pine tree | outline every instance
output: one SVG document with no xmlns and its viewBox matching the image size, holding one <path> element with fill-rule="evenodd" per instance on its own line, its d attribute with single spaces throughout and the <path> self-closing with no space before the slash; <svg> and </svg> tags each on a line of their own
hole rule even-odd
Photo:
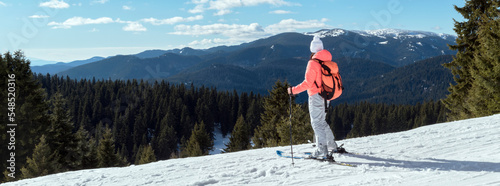
<svg viewBox="0 0 500 186">
<path fill-rule="evenodd" d="M 486 29 L 492 29 L 488 26 L 484 26 L 489 20 L 494 19 L 498 20 L 498 0 L 472 0 L 466 2 L 465 6 L 461 8 L 455 6 L 456 11 L 460 13 L 467 20 L 463 22 L 455 21 L 455 27 L 454 29 L 458 36 L 456 40 L 457 45 L 451 45 L 450 49 L 458 51 L 452 62 L 443 65 L 451 70 L 456 84 L 449 86 L 450 94 L 443 101 L 450 111 L 449 119 L 453 120 L 473 117 L 477 116 L 475 107 L 479 104 L 482 104 L 482 101 L 474 101 L 474 93 L 479 97 L 484 97 L 479 92 L 472 90 L 476 83 L 478 76 L 477 74 L 481 74 L 481 64 L 477 65 L 477 55 L 485 52 L 480 47 L 484 42 L 480 35 Z M 487 13 L 488 10 L 496 11 L 497 13 Z M 494 56 L 500 55 L 497 52 Z M 480 85 L 477 89 L 481 90 Z M 495 40 L 499 38 L 491 38 Z"/>
<path fill-rule="evenodd" d="M 142 152 L 140 152 L 140 159 L 138 161 L 137 165 L 144 164 L 157 161 L 155 156 L 154 151 L 151 146 L 152 145 L 148 145 L 143 148 L 142 147 Z"/>
<path fill-rule="evenodd" d="M 86 169 L 95 168 L 99 166 L 99 162 L 97 148 L 98 148 L 96 139 L 92 137 L 91 137 L 87 145 L 88 151 L 84 153 L 84 155 L 82 161 L 82 169 Z"/>
<path fill-rule="evenodd" d="M 33 154 L 33 150 L 49 124 L 48 118 L 48 103 L 46 102 L 45 91 L 34 77 L 30 67 L 30 61 L 26 59 L 22 51 L 16 51 L 13 55 L 7 51 L 1 59 L 1 74 L 4 82 L 0 83 L 3 90 L 1 90 L 2 95 L 7 96 L 6 87 L 8 76 L 14 74 L 14 78 L 15 82 L 11 81 L 10 83 L 15 83 L 15 107 L 12 108 L 15 110 L 15 119 L 12 123 L 18 124 L 15 129 L 18 134 L 24 134 L 16 136 L 16 167 L 23 167 L 28 156 Z M 0 117 L 1 121 L 9 121 L 7 108 L 7 98 L 1 99 L 0 103 L 5 106 L 0 107 L 1 112 Z M 9 139 L 6 132 L 0 133 L 0 144 L 7 144 Z M 8 159 L 9 153 L 0 153 L 0 159 L 4 160 Z M 5 123 L 0 126 L 0 131 L 7 131 Z M 2 161 L 0 164 L 1 167 L 8 167 L 6 161 Z M 4 181 L 4 177 L 0 177 L 0 182 Z"/>
<path fill-rule="evenodd" d="M 500 9 L 499 11 L 500 1 L 493 1 L 491 6 L 485 8 L 485 13 L 481 18 L 483 19 L 479 26 L 478 37 L 478 41 L 480 44 L 478 50 L 474 55 L 474 69 L 471 73 L 473 79 L 470 96 L 470 100 L 466 104 L 470 111 L 473 117 L 480 117 L 495 114 L 500 112 Z"/>
<path fill-rule="evenodd" d="M 89 136 L 88 131 L 87 131 L 82 127 L 84 126 L 80 126 L 78 130 L 74 135 L 75 139 L 75 148 L 74 148 L 72 153 L 73 153 L 74 160 L 73 162 L 69 162 L 69 166 L 73 168 L 75 170 L 84 169 L 85 167 L 85 159 L 92 158 L 88 156 L 90 152 L 89 140 Z"/>
<path fill-rule="evenodd" d="M 247 122 L 249 126 L 249 131 L 250 135 L 253 136 L 255 128 L 260 125 L 260 115 L 262 111 L 261 110 L 261 104 L 258 99 L 253 99 L 250 104 L 249 108 L 245 117 L 246 121 Z"/>
<path fill-rule="evenodd" d="M 27 158 L 27 162 L 25 167 L 21 168 L 22 176 L 24 178 L 31 178 L 56 173 L 61 170 L 61 165 L 58 161 L 58 154 L 52 151 L 47 143 L 45 135 L 41 136 L 40 141 L 36 146 L 33 153 L 32 158 Z"/>
<path fill-rule="evenodd" d="M 331 116 L 330 125 L 336 139 L 336 140 L 340 140 L 345 138 L 345 135 L 346 131 L 344 127 L 344 123 L 342 120 L 342 118 L 339 112 L 340 112 L 338 108 L 336 108 L 340 106 L 338 106 L 333 109 L 329 109 L 330 113 L 331 112 L 333 113 L 326 116 L 330 115 Z"/>
<path fill-rule="evenodd" d="M 182 157 L 191 157 L 200 156 L 204 155 L 201 149 L 201 147 L 198 141 L 193 139 L 194 140 L 189 139 L 191 140 L 187 141 L 186 147 L 183 151 L 182 153 Z"/>
<path fill-rule="evenodd" d="M 230 114 L 228 114 L 230 109 L 231 109 L 230 98 L 229 94 L 228 92 L 224 92 L 219 95 L 219 103 L 218 101 L 219 110 L 226 114 L 221 114 L 220 119 L 221 131 L 223 135 L 224 136 L 225 136 L 230 132 L 229 129 L 231 124 L 230 123 Z"/>
<path fill-rule="evenodd" d="M 289 104 L 289 96 L 286 89 L 290 86 L 287 82 L 282 83 L 279 79 L 275 84 L 270 92 L 269 96 L 264 98 L 263 106 L 264 112 L 261 116 L 261 125 L 256 127 L 254 134 L 253 138 L 252 138 L 256 148 L 275 146 L 279 144 L 280 140 L 278 132 L 276 129 L 276 124 L 285 117 L 289 116 L 288 112 Z"/>
<path fill-rule="evenodd" d="M 354 112 L 354 117 L 352 125 L 354 125 L 353 126 L 349 134 L 348 133 L 348 138 L 351 138 L 363 136 L 361 129 L 362 128 L 361 126 L 363 125 L 362 120 L 363 115 L 359 108 L 359 105 L 358 105 L 353 108 L 357 110 L 352 111 Z"/>
<path fill-rule="evenodd" d="M 115 152 L 115 146 L 113 136 L 111 130 L 106 124 L 103 135 L 102 139 L 99 141 L 99 145 L 97 151 L 98 167 L 113 167 L 120 166 L 124 165 L 123 158 L 118 155 L 119 154 Z"/>
<path fill-rule="evenodd" d="M 186 144 L 186 146 L 184 150 L 186 156 L 195 156 L 208 155 L 210 150 L 212 150 L 213 146 L 213 141 L 210 136 L 206 131 L 204 122 L 200 122 L 202 123 L 196 123 L 194 128 L 191 133 L 191 135 L 189 139 Z"/>
<path fill-rule="evenodd" d="M 242 115 L 245 116 L 249 108 L 249 100 L 248 93 L 244 92 L 243 92 L 240 97 L 239 99 L 238 110 L 237 115 L 238 117 Z"/>
<path fill-rule="evenodd" d="M 294 144 L 301 144 L 306 143 L 313 138 L 314 132 L 311 126 L 309 114 L 306 110 L 306 108 L 302 108 L 301 105 L 295 104 L 293 101 L 292 106 L 292 113 L 291 124 L 290 121 L 290 115 L 282 116 L 276 125 L 276 129 L 279 137 L 278 145 L 290 145 L 290 126 L 292 129 L 292 140 Z"/>
<path fill-rule="evenodd" d="M 71 166 L 78 158 L 75 137 L 72 132 L 73 128 L 73 124 L 71 121 L 70 111 L 67 108 L 66 100 L 62 96 L 60 93 L 56 93 L 52 100 L 52 112 L 50 118 L 51 124 L 47 132 L 47 140 L 49 145 L 53 151 L 55 151 L 60 159 L 56 160 L 62 165 L 63 171 L 72 170 L 78 168 Z"/>
<path fill-rule="evenodd" d="M 228 144 L 226 144 L 226 149 L 223 150 L 226 152 L 235 152 L 243 150 L 246 150 L 250 148 L 250 140 L 249 127 L 247 123 L 242 115 L 241 114 L 236 123 L 229 139 L 230 140 Z"/>
<path fill-rule="evenodd" d="M 176 133 L 174 127 L 170 126 L 169 123 L 173 123 L 175 118 L 174 118 L 172 113 L 170 112 L 169 111 L 161 121 L 160 132 L 153 146 L 155 149 L 155 151 L 159 160 L 164 160 L 168 159 L 171 155 L 171 154 L 176 152 L 177 146 L 177 140 Z"/>
</svg>

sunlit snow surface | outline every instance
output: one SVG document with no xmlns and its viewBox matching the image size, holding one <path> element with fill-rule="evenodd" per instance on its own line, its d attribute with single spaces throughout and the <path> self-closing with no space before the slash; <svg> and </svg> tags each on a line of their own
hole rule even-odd
<svg viewBox="0 0 500 186">
<path fill-rule="evenodd" d="M 354 167 L 341 166 L 312 160 L 295 160 L 295 167 L 291 163 L 291 159 L 281 158 L 276 155 L 275 150 L 290 151 L 290 146 L 260 149 L 190 158 L 168 160 L 137 166 L 132 166 L 120 168 L 105 168 L 62 173 L 10 183 L 4 185 L 142 185 L 256 185 L 260 186 L 269 185 L 413 185 L 500 185 L 500 115 L 421 127 L 410 131 L 345 140 L 337 142 L 344 145 L 347 150 L 358 153 L 358 155 L 336 155 L 335 160 L 358 165 Z M 303 152 L 312 151 L 313 147 L 309 144 L 295 145 L 294 152 Z"/>
</svg>

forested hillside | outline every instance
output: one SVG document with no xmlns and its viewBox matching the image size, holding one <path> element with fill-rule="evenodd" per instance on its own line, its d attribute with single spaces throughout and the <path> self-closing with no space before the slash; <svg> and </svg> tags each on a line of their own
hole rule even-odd
<svg viewBox="0 0 500 186">
<path fill-rule="evenodd" d="M 447 89 L 453 81 L 453 77 L 448 69 L 441 65 L 451 62 L 453 58 L 449 55 L 445 55 L 423 60 L 407 66 L 398 68 L 386 73 L 377 73 L 377 68 L 370 68 L 372 66 L 360 64 L 353 69 L 366 69 L 365 73 L 374 75 L 366 78 L 361 77 L 343 76 L 344 86 L 345 88 L 343 95 L 336 102 L 341 103 L 345 102 L 354 103 L 361 101 L 367 101 L 373 103 L 404 104 L 416 104 L 420 102 L 443 99 L 448 92 Z M 344 76 L 344 71 L 354 68 L 341 63 L 338 64 L 342 74 Z M 363 66 L 367 67 L 371 69 L 362 68 Z"/>
</svg>

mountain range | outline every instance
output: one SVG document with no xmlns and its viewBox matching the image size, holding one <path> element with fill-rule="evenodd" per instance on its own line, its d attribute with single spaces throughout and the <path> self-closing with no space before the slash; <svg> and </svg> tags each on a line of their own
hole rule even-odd
<svg viewBox="0 0 500 186">
<path fill-rule="evenodd" d="M 98 61 L 105 59 L 106 58 L 96 56 L 85 60 L 79 60 L 73 61 L 68 63 L 60 62 L 54 64 L 50 64 L 39 66 L 31 66 L 31 69 L 33 72 L 45 74 L 55 74 L 59 72 L 67 70 L 71 68 L 90 63 Z"/>
<path fill-rule="evenodd" d="M 324 29 L 316 32 L 302 33 L 284 33 L 234 46 L 220 46 L 202 50 L 189 48 L 166 50 L 149 50 L 133 55 L 122 55 L 105 58 L 94 58 L 87 60 L 83 65 L 73 66 L 59 63 L 51 66 L 44 66 L 33 68 L 33 72 L 40 72 L 42 67 L 54 70 L 50 72 L 76 79 L 87 78 L 122 80 L 133 79 L 158 80 L 165 80 L 175 83 L 192 83 L 196 85 L 215 86 L 219 90 L 225 90 L 252 91 L 258 93 L 266 94 L 277 79 L 286 80 L 293 85 L 300 83 L 303 79 L 305 68 L 310 54 L 309 45 L 314 35 L 321 36 L 325 48 L 331 52 L 334 61 L 338 62 L 347 89 L 344 96 L 339 99 L 347 102 L 365 100 L 395 103 L 413 103 L 431 99 L 439 99 L 443 97 L 446 91 L 446 87 L 453 81 L 451 75 L 440 65 L 451 61 L 455 51 L 450 50 L 447 45 L 454 45 L 456 36 L 429 32 L 389 29 L 366 31 L 335 29 Z M 418 88 L 419 95 L 411 96 L 416 99 L 404 100 L 391 99 L 389 95 L 399 92 L 415 94 L 416 86 L 427 88 L 423 92 Z M 392 93 L 383 96 L 378 88 Z M 430 96 L 419 96 L 425 92 L 431 92 Z"/>
</svg>

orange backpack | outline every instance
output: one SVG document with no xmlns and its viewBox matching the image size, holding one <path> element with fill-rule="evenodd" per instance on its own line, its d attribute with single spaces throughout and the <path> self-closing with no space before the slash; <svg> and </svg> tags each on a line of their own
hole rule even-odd
<svg viewBox="0 0 500 186">
<path fill-rule="evenodd" d="M 319 86 L 317 82 L 315 82 L 316 86 L 321 89 L 321 90 L 319 94 L 325 99 L 325 109 L 327 108 L 326 104 L 327 100 L 332 100 L 337 98 L 341 95 L 344 88 L 342 84 L 342 79 L 339 73 L 338 64 L 332 61 L 322 61 L 318 59 L 313 59 L 319 62 L 322 68 L 322 79 L 321 86 Z"/>
</svg>

